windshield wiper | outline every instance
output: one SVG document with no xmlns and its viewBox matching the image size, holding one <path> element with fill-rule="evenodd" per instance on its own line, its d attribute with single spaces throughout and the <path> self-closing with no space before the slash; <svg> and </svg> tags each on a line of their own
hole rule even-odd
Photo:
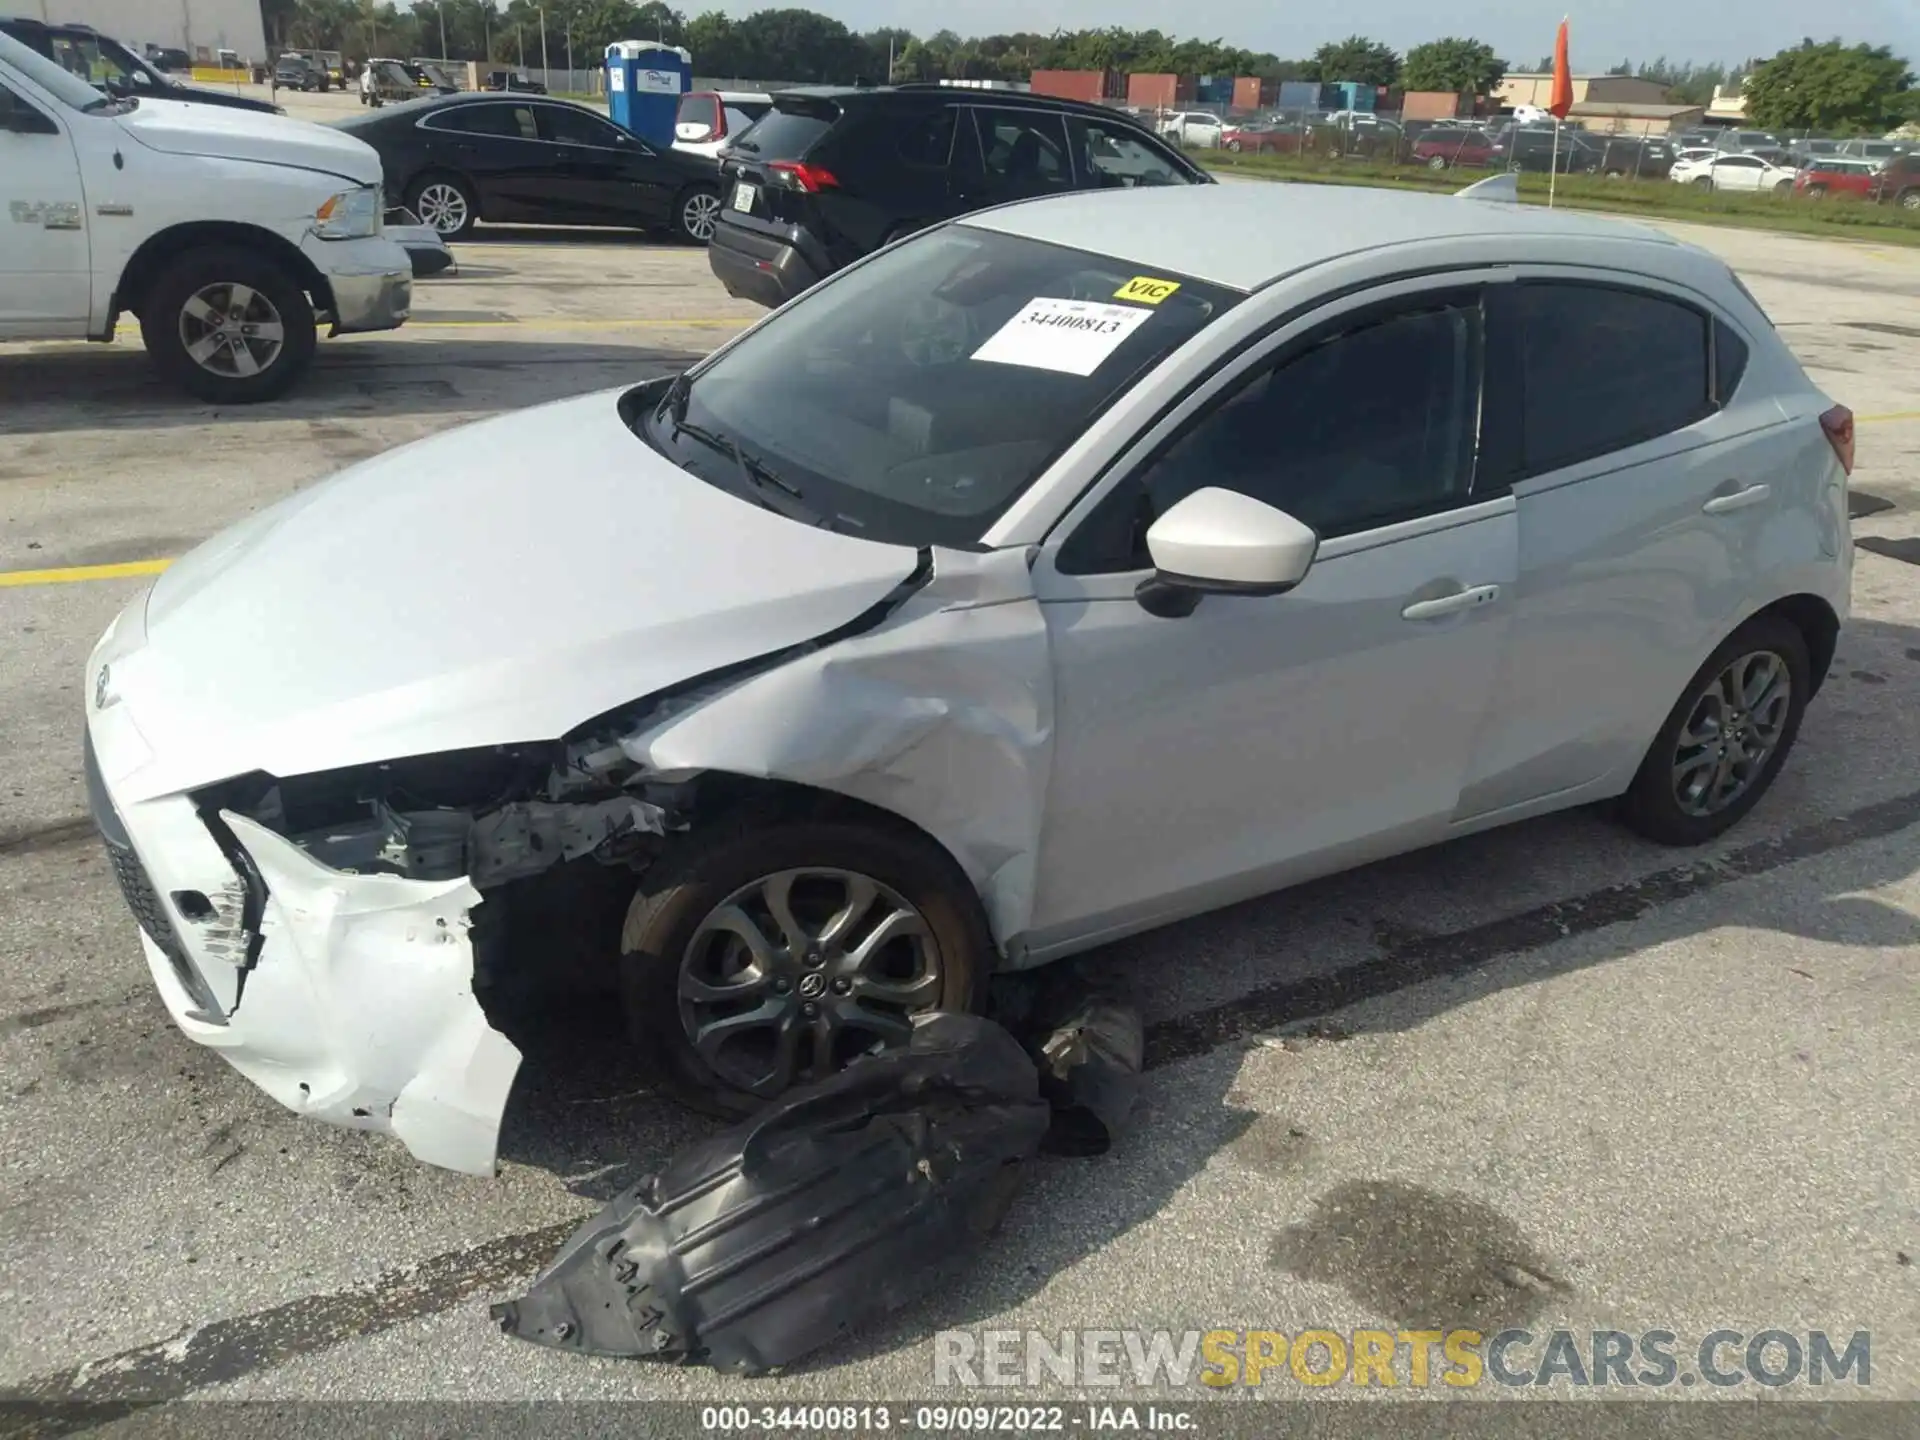
<svg viewBox="0 0 1920 1440">
<path fill-rule="evenodd" d="M 801 490 L 764 463 L 746 455 L 738 444 L 731 439 L 691 422 L 676 418 L 670 421 L 675 437 L 685 435 L 732 459 L 751 491 L 766 504 L 764 497 L 769 490 L 779 491 L 786 498 L 779 507 L 767 503 L 767 507 L 810 525 L 831 528 L 826 519 L 806 505 Z"/>
</svg>

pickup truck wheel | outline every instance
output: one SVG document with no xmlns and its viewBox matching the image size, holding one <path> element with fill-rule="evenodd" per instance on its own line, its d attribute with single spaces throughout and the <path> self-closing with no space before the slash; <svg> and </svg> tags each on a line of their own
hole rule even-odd
<svg viewBox="0 0 1920 1440">
<path fill-rule="evenodd" d="M 407 188 L 405 205 L 446 240 L 461 238 L 470 234 L 477 219 L 477 208 L 472 195 L 465 183 L 451 175 L 442 173 L 423 176 Z"/>
<path fill-rule="evenodd" d="M 317 342 L 312 304 L 301 285 L 274 261 L 244 250 L 220 247 L 191 251 L 177 258 L 155 281 L 140 310 L 143 341 L 160 374 L 202 400 L 217 404 L 255 403 L 279 397 L 309 368 Z"/>
</svg>

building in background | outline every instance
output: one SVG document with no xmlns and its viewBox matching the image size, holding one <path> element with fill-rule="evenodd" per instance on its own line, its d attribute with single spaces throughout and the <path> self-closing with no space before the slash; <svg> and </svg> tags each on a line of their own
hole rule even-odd
<svg viewBox="0 0 1920 1440">
<path fill-rule="evenodd" d="M 1576 107 L 1586 103 L 1621 105 L 1663 105 L 1667 103 L 1666 87 L 1658 82 L 1627 76 L 1603 75 L 1576 75 L 1572 77 L 1572 101 Z M 1546 107 L 1551 103 L 1553 76 L 1549 73 L 1509 73 L 1497 87 L 1493 99 L 1501 108 Z"/>
<path fill-rule="evenodd" d="M 1704 107 L 1666 104 L 1642 104 L 1589 101 L 1575 104 L 1568 117 L 1591 133 L 1660 136 L 1697 127 L 1708 117 Z"/>
<path fill-rule="evenodd" d="M 198 63 L 213 64 L 220 49 L 231 49 L 243 60 L 259 64 L 269 63 L 260 0 L 0 0 L 0 6 L 9 12 L 55 23 L 81 23 L 116 39 L 139 54 L 148 44 L 183 50 Z"/>
</svg>

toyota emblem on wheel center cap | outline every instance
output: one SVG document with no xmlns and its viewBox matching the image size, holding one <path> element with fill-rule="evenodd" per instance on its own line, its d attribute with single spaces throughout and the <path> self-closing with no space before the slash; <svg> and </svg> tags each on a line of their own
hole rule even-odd
<svg viewBox="0 0 1920 1440">
<path fill-rule="evenodd" d="M 811 972 L 801 978 L 797 987 L 799 994 L 807 998 L 817 998 L 824 994 L 826 987 L 825 977 L 817 972 Z"/>
</svg>

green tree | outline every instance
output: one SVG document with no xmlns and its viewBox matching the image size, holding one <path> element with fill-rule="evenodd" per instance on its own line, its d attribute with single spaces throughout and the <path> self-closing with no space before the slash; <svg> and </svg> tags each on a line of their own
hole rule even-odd
<svg viewBox="0 0 1920 1440">
<path fill-rule="evenodd" d="M 1399 80 L 1401 58 L 1388 46 L 1354 34 L 1339 42 L 1322 45 L 1314 54 L 1314 63 L 1318 78 L 1322 83 L 1355 82 L 1377 86 L 1391 86 Z"/>
<path fill-rule="evenodd" d="M 1410 48 L 1401 70 L 1401 84 L 1409 91 L 1469 92 L 1476 95 L 1488 95 L 1505 76 L 1507 65 L 1489 46 L 1471 38 L 1448 37 Z"/>
<path fill-rule="evenodd" d="M 1798 48 L 1784 51 L 1756 67 L 1743 82 L 1747 118 L 1755 125 L 1774 130 L 1808 130 L 1837 134 L 1882 132 L 1899 122 L 1904 93 L 1911 89 L 1914 80 L 1906 60 L 1895 56 L 1888 47 L 1859 44 L 1848 48 L 1837 40 L 1818 45 L 1808 39 Z"/>
</svg>

